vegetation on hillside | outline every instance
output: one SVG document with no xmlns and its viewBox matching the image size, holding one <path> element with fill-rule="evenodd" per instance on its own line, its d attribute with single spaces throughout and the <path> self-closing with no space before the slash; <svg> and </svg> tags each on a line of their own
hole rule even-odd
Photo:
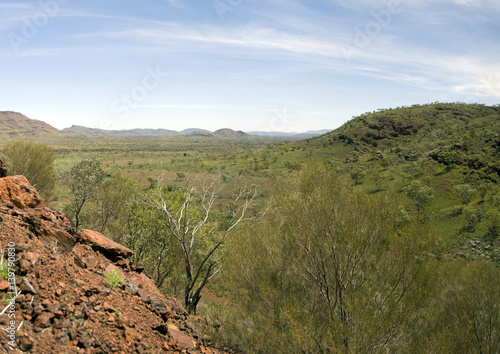
<svg viewBox="0 0 500 354">
<path fill-rule="evenodd" d="M 55 145 L 60 179 L 56 208 L 65 209 L 81 227 L 98 230 L 135 251 L 134 262 L 145 269 L 166 294 L 184 298 L 188 310 L 201 316 L 214 337 L 246 352 L 478 352 L 491 353 L 500 351 L 500 156 L 500 106 L 436 103 L 427 105 L 397 108 L 362 114 L 335 131 L 297 143 L 265 139 L 219 140 L 202 137 L 110 138 L 85 138 L 78 148 L 60 141 Z M 222 182 L 218 189 L 203 188 L 206 180 Z M 246 216 L 260 216 L 249 222 L 239 221 L 244 208 Z M 234 188 L 226 182 L 240 180 Z M 93 165 L 97 174 L 83 167 Z M 82 200 L 84 190 L 90 193 Z"/>
<path fill-rule="evenodd" d="M 30 141 L 16 140 L 4 144 L 1 150 L 6 157 L 9 170 L 11 175 L 24 175 L 38 191 L 44 199 L 49 200 L 54 196 L 56 189 L 56 175 L 55 162 L 56 156 L 52 148 L 47 145 Z"/>
</svg>

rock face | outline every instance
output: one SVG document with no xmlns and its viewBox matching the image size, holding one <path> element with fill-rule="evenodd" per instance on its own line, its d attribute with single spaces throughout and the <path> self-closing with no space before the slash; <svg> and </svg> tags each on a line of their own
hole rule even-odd
<svg viewBox="0 0 500 354">
<path fill-rule="evenodd" d="M 100 233 L 95 231 L 89 230 L 80 230 L 80 242 L 89 245 L 93 250 L 98 251 L 105 255 L 107 257 L 114 260 L 120 258 L 128 258 L 133 255 L 133 251 L 111 240 Z"/>
<path fill-rule="evenodd" d="M 24 176 L 12 176 L 0 179 L 0 197 L 2 201 L 8 205 L 11 204 L 20 209 L 29 208 L 35 208 L 41 204 L 42 200 L 37 191 L 32 187 Z"/>
<path fill-rule="evenodd" d="M 8 174 L 8 169 L 3 158 L 0 157 L 0 178 L 6 177 Z"/>
<path fill-rule="evenodd" d="M 15 275 L 17 289 L 22 291 L 15 301 L 14 319 L 7 312 L 0 316 L 0 327 L 7 328 L 14 320 L 15 338 L 14 343 L 5 331 L 0 331 L 0 352 L 15 350 L 33 353 L 158 353 L 162 352 L 205 353 L 218 353 L 227 351 L 214 349 L 205 337 L 193 329 L 199 319 L 190 317 L 176 299 L 163 296 L 150 278 L 137 272 L 130 259 L 132 251 L 112 241 L 101 234 L 88 230 L 78 231 L 72 222 L 56 211 L 45 206 L 36 191 L 23 176 L 0 178 L 0 245 L 7 256 L 7 248 L 14 245 L 16 262 Z M 121 285 L 112 289 L 103 275 L 112 271 L 118 272 L 124 279 Z M 7 297 L 11 286 L 6 279 L 0 278 L 0 297 Z"/>
</svg>

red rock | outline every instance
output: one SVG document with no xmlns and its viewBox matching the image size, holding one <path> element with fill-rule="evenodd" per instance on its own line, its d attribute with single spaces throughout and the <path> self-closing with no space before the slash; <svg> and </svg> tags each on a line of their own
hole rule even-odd
<svg viewBox="0 0 500 354">
<path fill-rule="evenodd" d="M 9 284 L 8 281 L 2 278 L 0 278 L 0 291 L 3 291 L 9 288 Z"/>
<path fill-rule="evenodd" d="M 51 326 L 51 321 L 53 317 L 54 319 L 54 314 L 53 314 L 49 312 L 44 312 L 38 316 L 35 321 L 34 326 L 35 329 L 40 329 L 47 328 Z"/>
<path fill-rule="evenodd" d="M 183 348 L 190 349 L 195 349 L 196 343 L 190 336 L 185 333 L 181 332 L 178 327 L 173 324 L 170 323 L 166 326 L 168 326 L 168 331 L 171 337 L 180 344 Z"/>
<path fill-rule="evenodd" d="M 127 327 L 124 331 L 125 340 L 129 343 L 134 341 L 138 334 L 136 330 L 132 328 Z"/>
<path fill-rule="evenodd" d="M 18 263 L 19 265 L 19 269 L 21 273 L 21 274 L 25 274 L 32 270 L 32 268 L 29 262 L 25 259 L 20 259 Z"/>
<path fill-rule="evenodd" d="M 10 176 L 0 179 L 0 200 L 4 202 L 11 203 L 16 207 L 20 209 L 29 208 L 36 208 L 42 204 L 42 200 L 40 196 L 33 186 L 31 186 L 28 180 L 23 176 Z"/>
<path fill-rule="evenodd" d="M 40 255 L 36 253 L 32 252 L 24 252 L 22 257 L 31 264 L 32 267 L 36 266 L 37 263 L 40 257 Z"/>
<path fill-rule="evenodd" d="M 133 251 L 115 242 L 98 232 L 84 229 L 80 231 L 80 242 L 89 245 L 93 250 L 101 252 L 105 256 L 113 261 L 119 257 L 127 258 L 133 255 L 134 253 Z"/>
<path fill-rule="evenodd" d="M 102 306 L 104 310 L 110 312 L 114 312 L 115 310 L 115 309 L 112 305 L 107 302 L 104 302 Z"/>
</svg>

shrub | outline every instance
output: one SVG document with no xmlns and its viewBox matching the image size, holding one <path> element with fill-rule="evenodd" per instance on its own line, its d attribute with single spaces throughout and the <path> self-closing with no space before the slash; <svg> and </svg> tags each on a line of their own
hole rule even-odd
<svg viewBox="0 0 500 354">
<path fill-rule="evenodd" d="M 472 200 L 476 194 L 477 193 L 476 189 L 472 188 L 471 186 L 467 184 L 462 184 L 464 185 L 459 185 L 454 188 L 461 198 L 464 204 L 468 205 Z"/>
<path fill-rule="evenodd" d="M 116 269 L 114 269 L 111 271 L 103 274 L 106 280 L 110 286 L 111 289 L 113 289 L 118 286 L 120 286 L 125 279 L 120 275 Z"/>
<path fill-rule="evenodd" d="M 51 147 L 47 145 L 30 141 L 17 140 L 4 144 L 2 150 L 7 159 L 7 164 L 9 167 L 10 175 L 24 175 L 37 190 L 45 200 L 51 199 L 54 195 L 56 186 L 55 165 L 55 160 L 56 156 Z"/>
<path fill-rule="evenodd" d="M 499 235 L 500 231 L 500 213 L 497 209 L 492 209 L 487 212 L 486 217 L 488 221 L 488 234 L 494 238 L 495 238 Z"/>
<path fill-rule="evenodd" d="M 6 259 L 4 258 L 4 254 L 2 249 L 0 249 L 0 277 L 4 279 L 7 279 L 8 277 L 8 263 Z"/>
</svg>

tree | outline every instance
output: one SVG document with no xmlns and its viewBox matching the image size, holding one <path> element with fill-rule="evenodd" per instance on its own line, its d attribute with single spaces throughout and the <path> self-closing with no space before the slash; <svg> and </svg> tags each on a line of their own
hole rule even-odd
<svg viewBox="0 0 500 354">
<path fill-rule="evenodd" d="M 247 236 L 231 243 L 231 263 L 235 262 L 234 280 L 242 279 L 241 287 L 247 290 L 245 304 L 250 319 L 243 324 L 249 336 L 248 352 L 398 352 L 405 348 L 405 342 L 412 332 L 412 328 L 429 298 L 428 268 L 426 258 L 431 242 L 420 225 L 413 223 L 396 227 L 397 208 L 392 207 L 385 198 L 370 197 L 353 187 L 344 185 L 331 170 L 315 167 L 273 186 L 273 205 L 264 223 L 253 225 Z"/>
<path fill-rule="evenodd" d="M 243 219 L 255 196 L 245 196 L 246 188 L 241 188 L 233 202 L 233 208 L 228 214 L 223 228 L 217 228 L 218 224 L 214 218 L 214 207 L 226 183 L 218 176 L 209 181 L 202 181 L 201 186 L 201 192 L 197 192 L 195 187 L 196 179 L 188 180 L 186 187 L 181 190 L 175 190 L 170 193 L 161 188 L 152 196 L 145 196 L 143 204 L 162 212 L 166 225 L 166 238 L 169 234 L 173 236 L 181 249 L 185 272 L 186 280 L 184 292 L 184 302 L 189 313 L 196 314 L 196 309 L 201 297 L 201 291 L 210 280 L 219 272 L 220 268 L 216 255 L 221 246 L 225 243 L 233 230 Z"/>
<path fill-rule="evenodd" d="M 440 348 L 439 352 L 458 353 L 500 353 L 500 292 L 498 288 L 500 281 L 500 271 L 492 262 L 484 260 L 470 261 L 456 259 L 442 266 L 440 285 L 442 290 L 428 311 L 428 319 L 423 330 L 423 336 L 430 338 L 430 348 Z M 417 348 L 423 341 L 416 337 L 415 352 L 428 352 L 429 350 Z"/>
<path fill-rule="evenodd" d="M 80 215 L 80 221 L 88 227 L 92 229 L 97 230 L 102 233 L 105 233 L 107 228 L 115 221 L 118 221 L 122 215 L 126 214 L 127 204 L 133 196 L 137 187 L 135 180 L 123 176 L 118 170 L 110 178 L 106 178 L 103 182 L 99 184 L 98 189 L 94 197 L 87 201 L 85 208 L 82 208 Z"/>
<path fill-rule="evenodd" d="M 424 185 L 420 181 L 416 180 L 410 184 L 403 189 L 408 198 L 412 201 L 417 209 L 417 214 L 419 219 L 420 219 L 422 211 L 431 203 L 434 197 L 432 188 Z"/>
<path fill-rule="evenodd" d="M 358 167 L 353 168 L 350 174 L 351 179 L 353 180 L 355 185 L 363 184 L 361 183 L 366 175 L 366 171 L 364 169 L 364 168 L 358 166 Z"/>
<path fill-rule="evenodd" d="M 467 184 L 463 184 L 461 185 L 455 186 L 455 190 L 459 195 L 461 198 L 463 203 L 467 205 L 469 205 L 469 204 L 477 193 L 477 190 L 471 187 L 471 186 Z"/>
<path fill-rule="evenodd" d="M 160 211 L 152 208 L 147 208 L 144 204 L 139 202 L 136 198 L 131 198 L 127 206 L 126 214 L 123 219 L 124 229 L 115 238 L 116 241 L 134 251 L 133 259 L 134 263 L 145 267 L 145 273 L 151 275 L 157 287 L 160 289 L 168 278 L 174 276 L 174 281 L 171 281 L 168 288 L 172 295 L 176 295 L 176 291 L 178 283 L 177 278 L 179 278 L 176 273 L 179 269 L 179 262 L 181 253 L 178 245 L 172 234 L 164 231 L 168 228 L 165 219 Z M 153 193 L 149 191 L 145 193 Z"/>
<path fill-rule="evenodd" d="M 90 160 L 83 160 L 73 167 L 69 172 L 65 174 L 65 179 L 73 198 L 72 203 L 76 226 L 78 228 L 80 224 L 80 214 L 86 202 L 92 199 L 97 194 L 105 180 L 106 175 L 101 166 L 101 163 L 93 158 Z"/>
<path fill-rule="evenodd" d="M 500 212 L 496 209 L 490 209 L 486 214 L 486 218 L 488 222 L 488 232 L 489 236 L 495 239 L 499 236 L 500 230 Z"/>
<path fill-rule="evenodd" d="M 467 226 L 468 226 L 471 232 L 475 232 L 475 229 L 478 223 L 482 221 L 483 215 L 482 210 L 472 206 L 468 206 L 464 207 L 462 212 L 468 224 Z"/>
<path fill-rule="evenodd" d="M 55 160 L 56 156 L 52 148 L 47 145 L 28 141 L 17 140 L 4 144 L 2 150 L 7 158 L 7 162 L 9 169 L 11 175 L 24 175 L 37 190 L 45 200 L 49 200 L 54 194 L 56 185 L 55 168 Z"/>
</svg>

